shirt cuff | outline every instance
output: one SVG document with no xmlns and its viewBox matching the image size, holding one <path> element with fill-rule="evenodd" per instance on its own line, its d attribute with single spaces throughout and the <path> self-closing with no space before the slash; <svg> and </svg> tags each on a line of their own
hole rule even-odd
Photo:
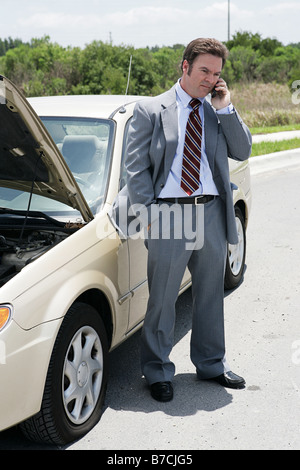
<svg viewBox="0 0 300 470">
<path fill-rule="evenodd" d="M 234 112 L 234 108 L 231 102 L 228 106 L 221 109 L 217 110 L 217 114 L 230 114 Z"/>
</svg>

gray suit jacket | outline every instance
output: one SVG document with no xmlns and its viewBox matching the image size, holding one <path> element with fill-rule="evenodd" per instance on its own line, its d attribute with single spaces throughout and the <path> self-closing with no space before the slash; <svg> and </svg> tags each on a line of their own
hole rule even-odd
<svg viewBox="0 0 300 470">
<path fill-rule="evenodd" d="M 123 215 L 128 209 L 133 215 L 138 217 L 143 226 L 147 226 L 150 221 L 150 211 L 167 179 L 177 147 L 178 135 L 178 119 L 175 86 L 168 91 L 156 97 L 138 102 L 135 108 L 133 118 L 129 132 L 126 165 L 128 177 L 127 184 L 119 194 L 113 208 L 113 218 L 117 220 L 120 206 L 125 204 L 128 197 L 127 208 L 122 207 Z M 212 173 L 214 181 L 221 197 L 225 202 L 227 227 L 227 239 L 229 243 L 238 243 L 228 163 L 228 157 L 238 160 L 245 160 L 250 156 L 252 139 L 248 129 L 241 119 L 236 111 L 229 115 L 216 114 L 209 102 L 205 101 L 204 106 L 205 132 L 205 143 L 207 156 Z M 121 225 L 119 220 L 117 225 Z"/>
</svg>

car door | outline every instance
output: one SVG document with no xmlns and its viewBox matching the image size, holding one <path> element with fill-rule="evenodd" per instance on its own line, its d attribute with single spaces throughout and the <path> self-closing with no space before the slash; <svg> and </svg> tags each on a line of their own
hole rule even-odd
<svg viewBox="0 0 300 470">
<path fill-rule="evenodd" d="M 121 242 L 124 244 L 124 250 L 127 246 L 129 265 L 129 290 L 128 294 L 130 305 L 130 309 L 128 325 L 128 330 L 132 329 L 136 326 L 143 320 L 146 310 L 148 295 L 147 272 L 147 250 L 144 243 L 143 237 L 139 237 L 129 238 Z M 126 184 L 127 180 L 127 176 L 124 163 L 126 158 L 127 141 L 128 131 L 131 119 L 129 119 L 125 127 L 123 143 L 123 148 L 120 178 L 120 191 Z"/>
</svg>

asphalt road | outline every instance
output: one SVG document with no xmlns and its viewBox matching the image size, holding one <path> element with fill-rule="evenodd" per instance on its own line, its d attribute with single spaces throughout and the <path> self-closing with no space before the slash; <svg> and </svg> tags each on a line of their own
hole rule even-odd
<svg viewBox="0 0 300 470">
<path fill-rule="evenodd" d="M 300 278 L 299 274 L 300 258 L 299 242 L 300 238 L 300 164 L 254 175 L 252 179 L 253 202 L 248 233 L 247 264 L 243 282 L 238 288 L 225 294 L 227 357 L 233 371 L 245 377 L 248 386 L 243 390 L 224 389 L 215 383 L 197 381 L 194 368 L 189 359 L 189 348 L 191 321 L 191 294 L 188 290 L 177 301 L 176 343 L 171 356 L 177 366 L 174 384 L 175 395 L 173 401 L 163 404 L 153 400 L 140 374 L 139 363 L 139 332 L 111 354 L 111 370 L 104 412 L 101 420 L 91 432 L 79 441 L 69 446 L 65 450 L 97 449 L 120 450 L 190 450 L 195 449 L 270 450 L 289 449 L 300 449 Z M 14 428 L 0 434 L 0 449 L 40 449 L 44 448 L 26 441 Z"/>
</svg>

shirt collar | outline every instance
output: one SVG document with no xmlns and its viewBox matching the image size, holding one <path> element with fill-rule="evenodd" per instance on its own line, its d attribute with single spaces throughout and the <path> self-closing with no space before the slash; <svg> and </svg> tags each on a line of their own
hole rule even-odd
<svg viewBox="0 0 300 470">
<path fill-rule="evenodd" d="M 180 80 L 182 79 L 179 79 L 176 84 L 176 93 L 178 98 L 181 102 L 183 107 L 187 108 L 189 105 L 189 103 L 192 98 L 189 94 L 184 91 L 180 84 Z M 198 98 L 202 105 L 205 100 L 205 97 L 201 97 L 203 98 Z"/>
</svg>

